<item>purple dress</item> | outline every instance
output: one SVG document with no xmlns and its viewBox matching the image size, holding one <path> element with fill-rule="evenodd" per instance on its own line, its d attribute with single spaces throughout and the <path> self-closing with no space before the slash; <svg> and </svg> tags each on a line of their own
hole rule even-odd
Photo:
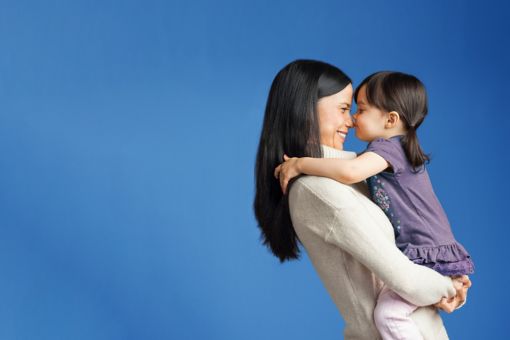
<svg viewBox="0 0 510 340">
<path fill-rule="evenodd" d="M 396 136 L 389 139 L 378 138 L 369 144 L 366 151 L 373 152 L 384 158 L 391 165 L 393 172 L 382 172 L 367 179 L 367 183 L 373 200 L 385 213 L 390 220 L 394 228 L 397 247 L 411 260 L 415 263 L 429 267 L 444 275 L 457 275 L 470 274 L 474 272 L 474 265 L 470 256 L 461 244 L 455 241 L 448 219 L 434 192 L 425 165 L 414 171 L 406 156 L 400 140 L 401 136 Z"/>
</svg>

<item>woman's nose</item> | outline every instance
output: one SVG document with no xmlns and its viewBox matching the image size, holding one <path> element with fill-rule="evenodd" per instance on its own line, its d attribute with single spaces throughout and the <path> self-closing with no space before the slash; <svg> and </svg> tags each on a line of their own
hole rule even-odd
<svg viewBox="0 0 510 340">
<path fill-rule="evenodd" d="M 349 114 L 348 113 L 345 121 L 346 122 L 346 126 L 350 128 L 353 127 L 354 121 L 354 117 L 353 117 Z"/>
</svg>

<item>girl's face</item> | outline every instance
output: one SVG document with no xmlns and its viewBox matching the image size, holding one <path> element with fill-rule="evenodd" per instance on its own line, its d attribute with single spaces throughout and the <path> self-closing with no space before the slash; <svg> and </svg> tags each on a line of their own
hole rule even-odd
<svg viewBox="0 0 510 340">
<path fill-rule="evenodd" d="M 387 113 L 384 112 L 375 107 L 368 104 L 366 97 L 366 86 L 364 85 L 359 89 L 357 101 L 357 112 L 353 115 L 354 119 L 354 124 L 356 136 L 361 140 L 368 142 L 372 141 L 379 137 L 383 137 L 387 120 Z"/>
<path fill-rule="evenodd" d="M 319 99 L 317 106 L 320 134 L 320 138 L 321 144 L 341 150 L 343 150 L 343 145 L 349 130 L 352 126 L 352 120 L 350 114 L 350 109 L 352 101 L 353 89 L 351 83 L 348 86 L 338 93 Z"/>
</svg>

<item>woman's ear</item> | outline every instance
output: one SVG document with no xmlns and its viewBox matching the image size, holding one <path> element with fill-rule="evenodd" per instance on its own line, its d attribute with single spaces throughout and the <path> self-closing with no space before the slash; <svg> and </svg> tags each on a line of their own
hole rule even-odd
<svg viewBox="0 0 510 340">
<path fill-rule="evenodd" d="M 400 120 L 400 118 L 399 113 L 395 111 L 392 111 L 387 114 L 387 118 L 385 126 L 385 128 L 392 128 L 396 126 Z"/>
</svg>

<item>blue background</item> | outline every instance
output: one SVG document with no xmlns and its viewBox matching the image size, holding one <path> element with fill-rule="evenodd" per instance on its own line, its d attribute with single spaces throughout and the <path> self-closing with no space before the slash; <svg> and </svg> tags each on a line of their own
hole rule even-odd
<svg viewBox="0 0 510 340">
<path fill-rule="evenodd" d="M 252 211 L 254 161 L 268 89 L 278 70 L 295 58 L 314 58 L 340 66 L 358 84 L 367 74 L 388 68 L 416 74 L 427 86 L 430 99 L 430 114 L 419 132 L 423 148 L 434 156 L 429 169 L 436 191 L 451 220 L 456 236 L 473 255 L 477 268 L 467 306 L 443 318 L 452 339 L 503 339 L 510 331 L 508 320 L 508 221 L 504 218 L 508 208 L 509 61 L 508 8 L 503 1 L 323 1 L 196 1 L 192 2 L 144 1 L 0 1 L 0 339 L 341 339 L 343 322 L 305 254 L 301 260 L 282 265 L 262 247 Z M 350 132 L 345 149 L 360 151 L 364 146 Z"/>
</svg>

